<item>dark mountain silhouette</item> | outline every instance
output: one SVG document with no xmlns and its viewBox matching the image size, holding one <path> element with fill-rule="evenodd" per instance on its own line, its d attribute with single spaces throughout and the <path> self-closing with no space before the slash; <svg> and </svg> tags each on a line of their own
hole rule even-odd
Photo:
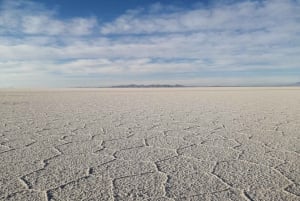
<svg viewBox="0 0 300 201">
<path fill-rule="evenodd" d="M 298 83 L 295 83 L 295 86 L 300 86 L 300 82 L 296 82 Z"/>
<path fill-rule="evenodd" d="M 112 88 L 167 88 L 182 87 L 187 87 L 183 85 L 177 85 L 179 84 L 173 85 L 163 84 L 159 84 L 143 85 L 131 84 L 129 85 L 120 85 L 110 87 Z"/>
</svg>

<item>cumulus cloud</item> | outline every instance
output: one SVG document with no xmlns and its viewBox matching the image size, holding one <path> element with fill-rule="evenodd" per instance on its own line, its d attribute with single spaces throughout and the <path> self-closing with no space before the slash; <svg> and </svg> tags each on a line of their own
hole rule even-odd
<svg viewBox="0 0 300 201">
<path fill-rule="evenodd" d="M 77 17 L 65 19 L 59 17 L 59 10 L 47 8 L 41 4 L 20 0 L 16 1 L 3 1 L 0 5 L 0 71 L 1 85 L 14 85 L 17 79 L 24 80 L 21 76 L 29 76 L 44 77 L 39 82 L 45 81 L 45 85 L 49 84 L 49 80 L 60 79 L 63 86 L 71 80 L 67 77 L 73 76 L 77 78 L 72 83 L 78 82 L 77 86 L 88 80 L 95 82 L 95 77 L 111 80 L 111 84 L 136 81 L 141 82 L 160 82 L 160 78 L 164 77 L 169 82 L 191 83 L 190 78 L 185 74 L 194 74 L 200 78 L 193 78 L 194 82 L 215 84 L 223 82 L 217 77 L 223 73 L 232 77 L 226 79 L 238 83 L 242 81 L 252 83 L 248 80 L 241 77 L 248 73 L 255 74 L 251 79 L 263 83 L 263 79 L 259 72 L 264 72 L 265 80 L 274 80 L 281 77 L 277 75 L 273 76 L 274 72 L 282 72 L 281 81 L 285 82 L 289 80 L 293 82 L 300 78 L 300 47 L 300 11 L 300 3 L 293 0 L 281 1 L 277 0 L 267 1 L 248 1 L 225 3 L 221 1 L 205 6 L 199 4 L 190 9 L 178 8 L 157 3 L 149 7 L 130 10 L 110 22 L 98 23 L 102 20 L 98 17 Z"/>
</svg>

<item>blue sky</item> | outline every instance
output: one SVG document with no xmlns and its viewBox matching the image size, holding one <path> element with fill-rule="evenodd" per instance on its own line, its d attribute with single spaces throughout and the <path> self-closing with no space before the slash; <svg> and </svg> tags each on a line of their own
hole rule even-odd
<svg viewBox="0 0 300 201">
<path fill-rule="evenodd" d="M 166 0 L 162 1 L 142 0 L 114 1 L 86 0 L 34 0 L 30 1 L 14 0 L 0 0 L 0 87 L 63 87 L 86 86 L 107 86 L 123 84 L 161 84 L 210 85 L 266 85 L 295 83 L 300 81 L 300 1 L 296 0 L 240 1 L 225 0 L 219 1 Z"/>
</svg>

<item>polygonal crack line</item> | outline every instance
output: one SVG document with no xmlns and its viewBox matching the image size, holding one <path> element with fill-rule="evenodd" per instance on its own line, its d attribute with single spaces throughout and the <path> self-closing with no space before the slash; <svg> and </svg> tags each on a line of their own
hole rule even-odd
<svg viewBox="0 0 300 201">
<path fill-rule="evenodd" d="M 231 150 L 235 152 L 238 152 L 237 159 L 243 154 L 243 151 L 241 151 L 237 150 L 232 147 L 224 147 L 221 149 L 227 149 Z M 219 148 L 219 146 L 210 145 L 202 144 L 200 145 L 197 146 L 199 146 L 204 146 L 202 147 L 206 146 L 204 147 L 215 148 Z M 178 149 L 184 149 L 192 146 L 196 146 L 198 144 L 194 144 L 181 148 Z"/>
<path fill-rule="evenodd" d="M 113 157 L 117 159 L 118 157 L 115 155 L 118 153 L 125 150 L 129 150 L 137 148 L 143 148 L 144 146 L 145 145 L 142 145 L 138 146 L 127 148 L 116 150 L 112 155 Z"/>
<path fill-rule="evenodd" d="M 225 129 L 225 125 L 223 123 L 222 125 L 218 127 L 213 129 L 212 132 L 214 132 L 220 130 Z"/>
<path fill-rule="evenodd" d="M 291 185 L 293 184 L 291 184 L 287 185 L 285 188 L 284 186 L 282 190 L 287 193 L 297 197 L 300 197 L 300 196 L 292 192 L 288 191 L 287 192 L 287 188 Z"/>
<path fill-rule="evenodd" d="M 201 140 L 203 141 L 199 141 L 201 142 L 196 144 L 197 145 L 203 145 L 210 140 Z"/>
<path fill-rule="evenodd" d="M 26 190 L 21 190 L 7 195 L 3 197 L 5 197 L 5 199 L 8 199 L 16 195 L 17 194 L 24 192 L 24 191 L 29 192 L 46 193 L 44 192 L 46 191 L 41 191 L 34 189 L 24 189 Z M 0 199 L 2 198 L 1 196 Z"/>
<path fill-rule="evenodd" d="M 129 139 L 133 137 L 134 136 L 136 135 L 134 133 L 130 133 L 130 135 L 128 135 L 127 134 L 126 139 Z"/>
<path fill-rule="evenodd" d="M 248 200 L 249 201 L 254 201 L 254 199 L 252 199 L 250 195 L 244 190 L 243 190 L 242 194 L 244 198 Z"/>
<path fill-rule="evenodd" d="M 101 147 L 106 148 L 105 144 L 105 140 L 102 140 L 100 144 Z"/>
<path fill-rule="evenodd" d="M 105 140 L 103 140 L 103 147 L 105 143 L 105 142 L 109 142 L 113 141 L 124 140 L 127 138 L 125 137 L 119 137 L 117 138 L 113 138 Z"/>
<path fill-rule="evenodd" d="M 18 179 L 22 185 L 27 189 L 25 190 L 32 190 L 33 189 L 31 184 L 26 180 L 23 178 L 28 175 L 24 175 L 24 176 L 18 178 Z"/>
<path fill-rule="evenodd" d="M 19 182 L 20 180 L 21 185 L 25 187 L 25 190 L 20 191 L 12 193 L 13 194 L 9 194 L 7 198 L 11 197 L 18 193 L 21 193 L 22 191 L 37 192 L 42 193 L 46 191 L 41 191 L 37 189 L 33 189 L 32 185 L 26 180 L 24 178 L 26 175 L 23 176 L 18 178 Z"/>
<path fill-rule="evenodd" d="M 150 127 L 146 129 L 149 131 L 150 130 L 154 130 L 153 129 L 158 127 L 162 125 L 160 124 L 155 124 Z"/>
<path fill-rule="evenodd" d="M 159 172 L 159 167 L 157 163 L 162 162 L 175 158 L 179 158 L 179 156 L 170 156 L 172 157 L 168 157 L 160 160 L 154 161 L 156 162 L 150 161 L 153 163 L 155 163 L 155 165 Z M 189 158 L 187 157 L 181 156 L 181 157 L 185 158 Z"/>
<path fill-rule="evenodd" d="M 271 148 L 276 151 L 286 152 L 292 154 L 296 154 L 298 156 L 299 155 L 300 157 L 300 153 L 299 153 L 296 151 L 292 151 L 284 149 L 277 149 Z M 276 157 L 276 156 L 275 155 L 275 157 Z"/>
<path fill-rule="evenodd" d="M 293 184 L 297 183 L 296 182 L 286 176 L 278 170 L 276 168 L 281 165 L 285 163 L 283 163 L 274 167 L 262 164 L 257 163 L 250 161 L 239 159 L 241 161 L 248 163 L 257 165 L 269 168 L 276 172 L 282 176 L 289 182 L 291 183 L 289 184 L 287 184 L 287 186 Z"/>
<path fill-rule="evenodd" d="M 45 170 L 45 168 L 49 165 L 48 161 L 58 157 L 61 155 L 56 155 L 52 157 L 41 161 L 41 162 L 43 166 L 43 167 L 28 173 L 29 174 L 26 174 L 20 177 L 19 179 L 23 186 L 24 186 L 28 189 L 33 189 L 31 185 L 25 178 L 27 176 L 36 172 L 38 172 L 44 170 Z"/>
<path fill-rule="evenodd" d="M 226 189 L 215 191 L 210 192 L 206 193 L 202 193 L 193 195 L 186 197 L 180 197 L 183 198 L 192 198 L 197 196 L 210 195 L 217 194 L 218 193 L 225 192 L 232 189 L 233 188 L 226 188 Z"/>
<path fill-rule="evenodd" d="M 190 141 L 188 141 L 184 138 L 186 137 L 172 136 L 166 136 L 164 137 L 168 137 L 176 139 L 182 140 L 186 142 L 190 143 Z M 152 137 L 150 138 L 154 138 L 156 137 Z M 165 136 L 160 136 L 163 137 Z"/>
<path fill-rule="evenodd" d="M 231 140 L 235 142 L 237 145 L 230 147 L 233 149 L 235 149 L 243 145 L 243 144 L 238 141 L 237 139 L 233 138 L 226 138 L 227 140 Z"/>
<path fill-rule="evenodd" d="M 266 155 L 267 158 L 278 160 L 283 162 L 277 165 L 273 167 L 275 167 L 279 166 L 287 162 L 286 161 L 286 160 L 279 158 L 275 156 L 273 157 L 274 156 L 270 156 Z M 266 154 L 270 152 L 272 152 L 268 150 L 267 152 L 266 150 L 264 154 Z"/>
<path fill-rule="evenodd" d="M 86 175 L 87 177 L 92 175 L 94 172 L 94 167 L 88 167 L 86 170 Z"/>
<path fill-rule="evenodd" d="M 110 185 L 110 193 L 109 193 L 111 200 L 115 201 L 116 199 L 116 197 L 114 193 L 114 184 L 112 179 L 109 179 Z"/>
<path fill-rule="evenodd" d="M 89 132 L 88 135 L 89 133 L 90 139 L 88 140 L 93 141 L 96 136 L 101 136 L 99 134 L 97 135 L 98 134 L 93 135 L 93 134 Z"/>
<path fill-rule="evenodd" d="M 58 155 L 63 155 L 64 153 L 57 147 L 59 146 L 52 146 L 52 149 L 58 153 Z"/>
<path fill-rule="evenodd" d="M 140 148 L 145 147 L 156 149 L 165 150 L 172 151 L 176 152 L 177 149 L 173 148 L 165 148 L 159 147 L 148 145 L 144 146 L 146 145 L 140 145 L 132 147 L 121 149 L 117 150 L 119 151 L 128 150 L 136 148 Z"/>
<path fill-rule="evenodd" d="M 143 141 L 145 146 L 149 146 L 148 139 L 147 138 L 143 138 Z"/>
<path fill-rule="evenodd" d="M 1 152 L 0 151 L 0 155 L 11 151 L 16 150 L 15 148 Z"/>
<path fill-rule="evenodd" d="M 191 134 L 180 137 L 176 136 L 175 137 L 183 140 L 187 142 L 192 142 L 187 138 L 192 137 L 198 137 L 199 134 L 195 133 L 191 133 Z M 170 136 L 168 137 L 172 137 L 174 136 Z"/>
<path fill-rule="evenodd" d="M 285 178 L 285 179 L 290 183 L 278 189 L 282 189 L 282 190 L 294 195 L 294 194 L 288 191 L 286 191 L 286 187 L 287 189 L 290 185 L 295 184 L 297 183 L 292 179 L 287 177 L 278 170 L 275 168 L 283 164 L 285 163 L 283 163 L 277 166 L 273 167 L 262 164 L 260 164 L 253 162 L 245 160 L 238 159 L 241 161 L 248 163 L 257 165 L 266 167 L 271 169 L 279 174 Z"/>
<path fill-rule="evenodd" d="M 43 128 L 40 130 L 35 131 L 35 133 L 40 134 L 44 131 L 50 131 L 48 130 L 58 129 L 56 128 Z"/>
<path fill-rule="evenodd" d="M 253 138 L 253 135 L 248 133 L 245 133 L 245 131 L 249 131 L 249 129 L 242 129 L 237 131 L 236 130 L 236 134 L 240 135 L 241 137 L 241 135 L 247 137 L 249 140 Z"/>
<path fill-rule="evenodd" d="M 49 160 L 50 161 L 62 155 L 63 154 L 59 154 L 54 156 L 53 156 L 49 158 L 42 160 L 41 161 L 43 165 L 43 167 L 35 171 L 31 172 L 32 173 L 40 170 L 44 170 L 49 164 Z"/>
<path fill-rule="evenodd" d="M 156 163 L 164 161 L 175 158 L 179 158 L 180 157 L 181 158 L 193 160 L 199 162 L 204 162 L 202 161 L 198 158 L 194 157 L 190 156 L 192 157 L 188 156 L 183 156 L 182 154 L 180 155 L 170 157 L 155 161 Z M 149 161 L 152 162 L 154 161 Z"/>
<path fill-rule="evenodd" d="M 243 154 L 242 151 L 237 150 L 232 147 L 227 147 L 224 149 L 229 149 L 235 152 L 238 152 L 237 158 L 241 155 Z"/>
<path fill-rule="evenodd" d="M 99 165 L 92 167 L 87 168 L 86 173 L 87 175 L 85 176 L 94 176 L 94 170 L 95 168 L 99 168 L 100 167 L 108 164 L 113 162 L 117 160 L 117 159 L 114 158 L 114 159 L 108 161 Z"/>
<path fill-rule="evenodd" d="M 34 144 L 38 142 L 34 140 L 34 141 L 23 146 L 28 147 L 29 147 Z"/>
<path fill-rule="evenodd" d="M 105 145 L 107 141 L 108 142 L 120 140 L 125 140 L 129 138 L 127 137 L 119 137 L 121 138 L 116 138 L 107 140 L 103 140 L 101 144 L 99 145 L 105 148 L 110 148 L 105 146 L 107 145 Z M 136 147 L 141 147 L 139 146 L 138 146 Z M 131 148 L 136 148 L 134 147 L 133 147 Z"/>
<path fill-rule="evenodd" d="M 45 199 L 46 201 L 50 201 L 52 198 L 53 197 L 51 193 L 50 194 L 50 190 L 48 191 L 49 190 L 45 191 L 44 190 Z"/>
<path fill-rule="evenodd" d="M 129 148 L 129 149 L 138 148 L 145 147 L 161 150 L 165 150 L 174 152 L 177 156 L 178 155 L 177 150 L 178 149 L 173 148 L 175 149 L 165 148 L 152 146 L 148 145 L 150 146 L 140 146 Z M 120 149 L 122 150 L 118 150 L 118 151 L 127 150 L 127 149 Z"/>
<path fill-rule="evenodd" d="M 150 171 L 148 172 L 144 172 L 136 174 L 129 175 L 125 176 L 115 177 L 116 178 L 111 178 L 113 181 L 114 183 L 116 180 L 120 180 L 126 178 L 134 177 L 146 175 L 156 173 L 154 171 Z"/>
<path fill-rule="evenodd" d="M 227 186 L 229 187 L 227 188 L 234 188 L 233 185 L 224 180 L 223 178 L 216 174 L 216 169 L 218 165 L 222 162 L 229 162 L 227 161 L 216 161 L 215 166 L 214 166 L 212 171 L 211 172 L 207 172 L 207 174 L 211 175 L 216 178 L 216 179 L 220 181 Z"/>
<path fill-rule="evenodd" d="M 211 132 L 210 135 L 218 136 L 219 137 L 224 140 L 235 140 L 231 138 L 229 138 L 226 136 L 221 135 L 216 133 L 217 132 Z"/>
<path fill-rule="evenodd" d="M 82 179 L 86 179 L 90 177 L 94 177 L 93 172 L 94 174 L 94 167 L 90 167 L 86 169 L 86 175 L 82 177 L 80 177 L 74 180 L 72 180 L 63 184 L 57 186 L 53 188 L 44 190 L 44 191 L 40 191 L 38 192 L 43 192 L 45 191 L 47 196 L 48 198 L 50 194 L 50 198 L 51 196 L 51 195 L 50 191 L 57 190 L 55 189 L 63 188 L 68 185 L 74 183 L 75 183 L 81 180 Z M 114 160 L 109 161 L 97 166 L 98 167 L 112 162 L 116 159 L 112 159 Z M 34 190 L 37 191 L 39 190 Z M 49 198 L 48 200 L 50 200 Z"/>
<path fill-rule="evenodd" d="M 103 127 L 99 128 L 101 129 L 101 131 L 104 135 L 107 134 L 107 130 Z"/>
<path fill-rule="evenodd" d="M 273 169 L 274 170 L 277 172 L 280 172 L 274 168 L 278 166 L 273 167 L 265 164 L 258 163 L 251 161 L 250 161 L 243 159 L 236 159 L 243 162 L 252 164 L 261 166 Z"/>
<path fill-rule="evenodd" d="M 67 143 L 68 142 L 64 140 L 68 137 L 68 135 L 64 135 L 60 137 L 61 138 L 57 140 Z"/>
<path fill-rule="evenodd" d="M 153 162 L 154 166 L 155 165 L 157 172 L 158 172 L 164 175 L 165 176 L 165 180 L 162 184 L 163 193 L 164 195 L 162 196 L 172 199 L 169 194 L 167 184 L 168 186 L 168 184 L 170 180 L 170 176 L 166 173 L 162 171 L 157 163 L 158 161 L 157 162 Z M 166 160 L 168 159 L 163 159 Z M 164 160 L 159 160 L 162 161 Z"/>
<path fill-rule="evenodd" d="M 150 159 L 146 160 L 137 160 L 140 162 L 151 163 L 165 160 L 173 157 L 177 157 L 178 156 L 172 156 L 172 157 L 168 157 L 158 160 L 148 160 Z M 113 155 L 114 159 L 113 160 L 129 161 L 137 161 L 135 160 L 126 159 L 122 158 L 118 158 L 117 156 L 114 155 L 119 151 L 116 151 Z"/>
<path fill-rule="evenodd" d="M 71 130 L 70 132 L 76 134 L 78 133 L 76 132 L 85 128 L 83 127 L 79 128 L 76 128 Z"/>
<path fill-rule="evenodd" d="M 286 178 L 287 178 L 288 181 L 292 183 L 288 184 L 287 185 L 282 187 L 281 189 L 285 192 L 296 196 L 299 197 L 299 195 L 295 194 L 294 193 L 287 190 L 288 187 L 292 185 L 298 185 L 296 184 L 298 183 L 293 180 L 288 178 L 282 174 L 280 175 L 282 175 Z"/>
<path fill-rule="evenodd" d="M 185 128 L 182 129 L 186 131 L 187 131 L 192 129 L 202 127 L 198 125 L 193 125 L 195 126 L 189 126 Z"/>
<path fill-rule="evenodd" d="M 74 142 L 65 142 L 65 143 L 55 146 L 52 147 L 56 150 L 54 151 L 58 151 L 56 152 L 60 153 L 60 155 L 65 154 L 58 148 L 65 145 L 71 144 Z"/>
<path fill-rule="evenodd" d="M 176 152 L 178 156 L 183 155 L 179 153 L 181 149 L 182 150 L 186 149 L 190 147 L 197 146 L 196 144 L 192 144 L 187 146 L 177 148 L 176 151 Z"/>
<path fill-rule="evenodd" d="M 101 140 L 101 142 L 99 146 L 101 147 L 93 152 L 92 153 L 96 154 L 98 151 L 100 153 L 102 151 L 106 148 L 107 148 L 105 145 L 105 140 Z"/>
<path fill-rule="evenodd" d="M 277 170 L 277 169 L 279 166 L 289 163 L 285 160 L 283 160 L 283 162 L 273 167 L 273 168 Z"/>
<path fill-rule="evenodd" d="M 137 174 L 130 175 L 121 177 L 113 178 L 111 178 L 112 188 L 112 192 L 113 200 L 118 200 L 117 198 L 117 194 L 116 194 L 114 189 L 116 188 L 115 185 L 116 187 L 115 183 L 118 179 L 119 180 L 126 178 L 141 176 L 156 173 L 152 171 L 148 172 L 145 172 Z"/>
<path fill-rule="evenodd" d="M 105 150 L 105 147 L 102 147 L 92 152 L 92 154 L 96 154 L 101 152 L 101 151 Z"/>
<path fill-rule="evenodd" d="M 91 176 L 85 176 L 81 177 L 77 179 L 70 181 L 66 183 L 62 184 L 50 189 L 46 189 L 43 191 L 38 191 L 40 192 L 44 192 L 45 194 L 46 200 L 49 201 L 50 201 L 53 196 L 52 197 L 51 191 L 61 188 L 63 188 L 68 185 L 74 183 L 75 183 L 82 179 L 86 179 L 90 177 Z"/>
<path fill-rule="evenodd" d="M 235 138 L 231 138 L 231 140 L 235 141 L 238 145 L 232 147 L 233 149 L 237 149 L 237 148 L 242 146 L 243 144 L 236 139 Z"/>
</svg>

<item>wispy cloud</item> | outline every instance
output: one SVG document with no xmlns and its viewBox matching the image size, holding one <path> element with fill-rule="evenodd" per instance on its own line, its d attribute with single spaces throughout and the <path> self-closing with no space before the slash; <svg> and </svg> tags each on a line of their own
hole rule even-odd
<svg viewBox="0 0 300 201">
<path fill-rule="evenodd" d="M 218 78 L 224 72 L 227 76 L 224 80 L 231 80 L 237 84 L 250 81 L 243 78 L 248 72 L 252 75 L 256 73 L 251 79 L 258 82 L 263 82 L 264 78 L 271 76 L 268 80 L 273 80 L 272 75 L 277 71 L 283 72 L 281 78 L 276 73 L 276 83 L 300 80 L 300 2 L 291 0 L 283 1 L 274 0 L 270 1 L 245 1 L 234 3 L 224 3 L 222 0 L 208 6 L 195 5 L 190 10 L 157 3 L 147 8 L 141 8 L 128 11 L 111 22 L 102 22 L 100 16 L 77 17 L 66 19 L 59 17 L 59 10 L 54 9 L 50 10 L 43 5 L 27 1 L 3 1 L 0 7 L 0 75 L 0 85 L 5 86 L 18 85 L 16 80 L 26 80 L 26 77 L 35 76 L 37 81 L 45 85 L 50 85 L 50 80 L 60 79 L 63 86 L 74 82 L 77 86 L 87 82 L 98 85 L 102 84 L 101 80 L 111 80 L 111 84 L 136 81 L 141 82 L 160 82 L 165 79 L 169 82 L 191 83 L 190 78 L 186 74 L 194 74 L 193 80 L 201 84 L 203 79 L 208 84 L 210 79 L 212 85 L 224 82 Z M 70 81 L 70 76 L 76 77 L 78 82 Z"/>
</svg>

